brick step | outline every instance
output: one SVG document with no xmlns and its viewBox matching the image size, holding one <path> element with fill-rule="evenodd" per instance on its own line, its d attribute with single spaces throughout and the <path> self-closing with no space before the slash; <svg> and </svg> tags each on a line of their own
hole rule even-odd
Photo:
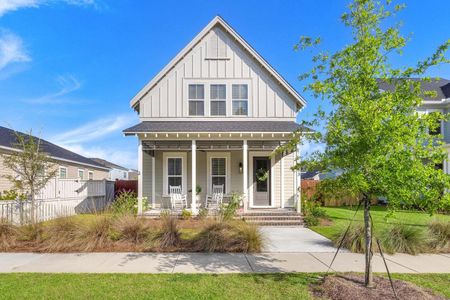
<svg viewBox="0 0 450 300">
<path fill-rule="evenodd" d="M 303 221 L 298 220 L 300 221 L 282 220 L 267 220 L 263 221 L 246 221 L 250 224 L 254 224 L 260 226 L 303 226 Z"/>
<path fill-rule="evenodd" d="M 243 217 L 255 217 L 259 216 L 263 217 L 268 216 L 301 216 L 299 213 L 295 212 L 247 212 L 240 215 Z"/>
<path fill-rule="evenodd" d="M 242 218 L 246 220 L 247 221 L 261 221 L 272 220 L 270 221 L 279 220 L 291 220 L 295 221 L 299 220 L 302 221 L 303 219 L 302 217 L 298 215 L 294 215 L 290 216 L 282 215 L 284 216 L 243 216 Z"/>
</svg>

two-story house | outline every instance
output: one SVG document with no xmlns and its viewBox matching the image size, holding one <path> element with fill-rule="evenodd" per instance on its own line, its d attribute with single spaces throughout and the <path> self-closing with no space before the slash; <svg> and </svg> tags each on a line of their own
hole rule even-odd
<svg viewBox="0 0 450 300">
<path fill-rule="evenodd" d="M 242 193 L 245 211 L 257 208 L 296 208 L 300 210 L 297 172 L 291 169 L 300 154 L 296 152 L 271 156 L 273 150 L 289 140 L 293 131 L 299 129 L 296 119 L 297 114 L 305 105 L 305 99 L 227 23 L 218 15 L 166 66 L 132 99 L 130 105 L 139 115 L 140 123 L 123 131 L 125 135 L 137 137 L 139 141 L 138 152 L 139 177 L 138 182 L 139 198 L 146 197 L 153 208 L 169 208 L 169 186 L 181 186 L 184 193 L 189 195 L 189 205 L 195 213 L 214 185 L 224 185 L 224 195 L 228 196 L 233 192 Z M 199 185 L 202 190 L 199 198 L 189 191 Z"/>
<path fill-rule="evenodd" d="M 420 106 L 417 110 L 420 114 L 427 114 L 435 112 L 439 112 L 443 114 L 450 114 L 450 80 L 441 78 L 428 80 L 426 81 L 419 78 L 413 78 L 412 80 L 421 81 L 421 89 L 428 92 L 431 91 L 435 95 L 424 95 L 422 104 Z M 447 160 L 442 163 L 439 167 L 443 169 L 446 174 L 450 174 L 450 121 L 443 121 L 437 128 L 429 133 L 436 136 L 441 135 L 445 144 L 444 147 L 447 152 Z M 380 89 L 385 90 L 392 90 L 393 86 L 380 80 L 379 85 Z"/>
</svg>

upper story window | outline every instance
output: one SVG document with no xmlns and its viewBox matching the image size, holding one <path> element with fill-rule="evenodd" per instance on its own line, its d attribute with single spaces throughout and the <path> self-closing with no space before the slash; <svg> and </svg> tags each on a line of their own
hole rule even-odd
<svg viewBox="0 0 450 300">
<path fill-rule="evenodd" d="M 78 169 L 78 179 L 79 179 L 83 180 L 84 178 L 84 170 L 80 169 Z"/>
<path fill-rule="evenodd" d="M 232 114 L 235 115 L 248 115 L 248 85 L 246 84 L 233 84 L 232 87 Z"/>
<path fill-rule="evenodd" d="M 434 128 L 430 128 L 429 130 L 429 134 L 432 135 L 440 135 L 442 132 L 442 124 L 441 120 L 437 120 L 436 124 Z M 437 114 L 434 112 L 430 112 L 430 114 Z"/>
<path fill-rule="evenodd" d="M 188 96 L 189 106 L 189 115 L 192 116 L 203 116 L 204 114 L 204 98 L 205 100 L 204 85 L 202 84 L 189 84 Z"/>
<path fill-rule="evenodd" d="M 60 167 L 59 170 L 59 178 L 62 179 L 66 179 L 67 177 L 67 168 L 63 167 Z"/>
<path fill-rule="evenodd" d="M 93 180 L 94 178 L 94 173 L 91 171 L 89 171 L 88 174 L 88 178 L 89 180 Z"/>
<path fill-rule="evenodd" d="M 211 110 L 210 115 L 213 116 L 225 116 L 226 114 L 226 85 L 224 84 L 214 84 L 210 85 L 210 108 Z"/>
</svg>

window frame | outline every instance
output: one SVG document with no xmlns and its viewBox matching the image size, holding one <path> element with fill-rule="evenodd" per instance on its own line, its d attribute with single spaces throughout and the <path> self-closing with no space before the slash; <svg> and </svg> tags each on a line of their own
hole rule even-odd
<svg viewBox="0 0 450 300">
<path fill-rule="evenodd" d="M 224 176 L 225 178 L 225 184 L 224 186 L 225 194 L 229 194 L 230 192 L 231 180 L 231 153 L 229 152 L 207 152 L 207 192 L 208 194 L 212 194 L 212 192 L 213 176 L 220 177 L 220 176 Z M 225 175 L 217 175 L 213 175 L 212 169 L 213 165 L 212 160 L 216 158 L 221 158 L 225 159 Z"/>
<path fill-rule="evenodd" d="M 188 116 L 193 117 L 203 117 L 205 116 L 206 106 L 206 100 L 207 90 L 206 88 L 207 84 L 203 83 L 188 83 L 187 87 L 187 91 L 188 107 L 187 106 L 188 112 Z M 192 98 L 191 100 L 190 95 L 190 86 L 203 86 L 203 99 Z M 191 102 L 202 102 L 203 104 L 203 113 L 202 115 L 198 114 L 191 114 L 190 110 L 190 106 Z"/>
<path fill-rule="evenodd" d="M 227 105 L 228 91 L 227 93 L 228 88 L 226 83 L 210 83 L 209 86 L 209 116 L 214 117 L 226 117 L 227 115 Z M 225 88 L 225 97 L 223 98 L 219 98 L 213 99 L 212 96 L 212 86 L 224 86 Z M 212 111 L 212 107 L 213 102 L 218 103 L 223 102 L 225 105 L 225 113 L 223 114 L 213 114 Z"/>
<path fill-rule="evenodd" d="M 249 84 L 247 83 L 232 83 L 231 86 L 231 112 L 232 116 L 239 117 L 244 117 L 249 116 L 249 97 L 250 99 Z M 247 97 L 245 98 L 235 98 L 233 94 L 233 87 L 238 85 L 241 86 L 241 85 L 246 86 L 247 92 Z M 245 102 L 246 104 L 246 114 L 235 114 L 234 109 L 233 107 L 235 102 Z"/>
<path fill-rule="evenodd" d="M 88 171 L 88 180 L 94 180 L 94 172 L 92 171 Z"/>
<path fill-rule="evenodd" d="M 68 168 L 63 166 L 60 166 L 59 169 L 58 178 L 60 179 L 67 179 L 68 172 Z M 61 177 L 61 170 L 63 169 L 65 170 L 65 174 L 64 178 Z"/>
<path fill-rule="evenodd" d="M 169 176 L 176 177 L 181 177 L 182 192 L 185 194 L 187 191 L 187 153 L 185 152 L 164 152 L 163 155 L 163 193 L 162 193 L 164 196 L 169 195 L 169 180 L 168 163 L 169 159 L 177 159 L 175 158 L 181 159 L 182 174 L 174 176 L 175 175 L 171 175 Z"/>
<path fill-rule="evenodd" d="M 77 172 L 77 178 L 80 180 L 84 180 L 84 178 L 85 170 L 83 169 L 78 169 Z M 80 172 L 82 172 L 82 176 L 80 176 Z"/>
</svg>

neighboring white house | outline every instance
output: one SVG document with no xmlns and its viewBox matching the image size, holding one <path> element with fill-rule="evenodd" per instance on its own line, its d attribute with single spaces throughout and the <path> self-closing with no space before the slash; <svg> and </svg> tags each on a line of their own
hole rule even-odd
<svg viewBox="0 0 450 300">
<path fill-rule="evenodd" d="M 184 194 L 199 184 L 202 188 L 199 204 L 194 194 L 189 194 L 189 204 L 194 212 L 203 204 L 206 194 L 210 194 L 213 185 L 223 185 L 227 197 L 233 192 L 243 193 L 244 210 L 279 208 L 300 208 L 297 174 L 291 168 L 300 154 L 296 152 L 271 156 L 272 151 L 290 139 L 294 130 L 302 130 L 296 122 L 297 113 L 305 106 L 305 101 L 295 89 L 279 74 L 227 23 L 220 17 L 215 17 L 194 39 L 131 100 L 131 106 L 139 115 L 140 123 L 123 131 L 125 135 L 138 137 L 139 142 L 138 157 L 139 179 L 139 198 L 147 197 L 153 208 L 169 208 L 169 186 L 181 186 Z"/>
<path fill-rule="evenodd" d="M 130 174 L 134 171 L 129 169 L 113 163 L 99 158 L 90 158 L 90 159 L 107 168 L 110 170 L 108 175 L 108 179 L 111 180 L 130 180 L 131 178 Z"/>
</svg>

